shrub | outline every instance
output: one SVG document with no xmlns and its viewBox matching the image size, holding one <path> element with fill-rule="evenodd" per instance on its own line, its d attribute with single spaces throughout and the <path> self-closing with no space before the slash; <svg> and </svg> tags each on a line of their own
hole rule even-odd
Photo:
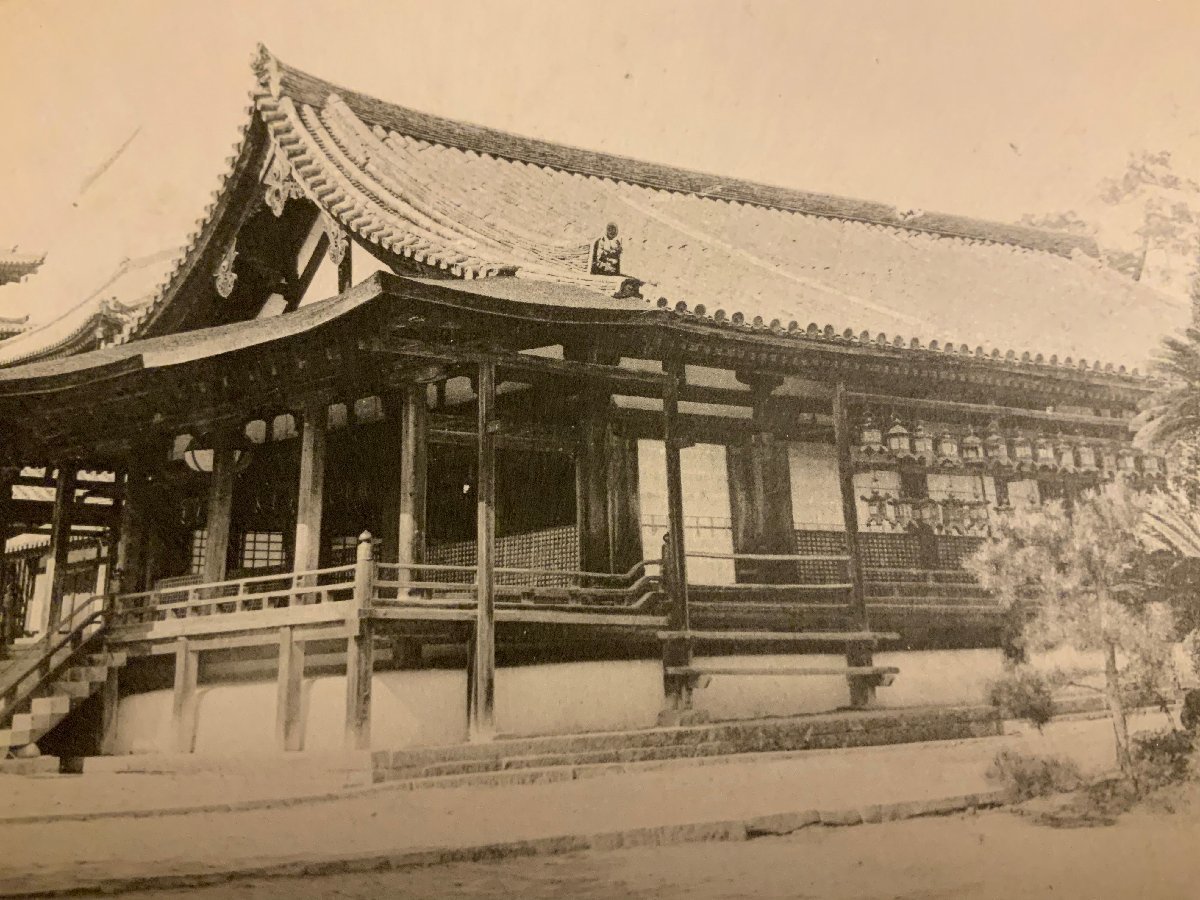
<svg viewBox="0 0 1200 900">
<path fill-rule="evenodd" d="M 988 693 L 989 702 L 998 708 L 1005 717 L 1029 721 L 1039 729 L 1052 720 L 1054 712 L 1051 683 L 1044 674 L 1028 666 L 1022 666 L 1014 669 L 989 684 Z"/>
<path fill-rule="evenodd" d="M 1075 790 L 1082 786 L 1084 781 L 1081 771 L 1073 761 L 1064 757 L 1032 755 L 1010 750 L 1002 750 L 996 754 L 987 775 L 990 780 L 999 782 L 1013 794 L 1017 800 L 1025 800 Z"/>
<path fill-rule="evenodd" d="M 1195 745 L 1193 735 L 1185 731 L 1173 729 L 1163 729 L 1134 736 L 1131 754 L 1135 768 L 1137 786 L 1141 792 L 1149 792 L 1162 787 L 1179 783 L 1187 779 L 1191 773 L 1192 758 Z"/>
</svg>

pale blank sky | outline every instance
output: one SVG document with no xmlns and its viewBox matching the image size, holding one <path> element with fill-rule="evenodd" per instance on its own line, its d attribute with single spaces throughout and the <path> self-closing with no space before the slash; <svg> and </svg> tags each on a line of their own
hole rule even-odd
<svg viewBox="0 0 1200 900">
<path fill-rule="evenodd" d="M 220 2 L 0 0 L 0 117 L 6 132 L 0 151 L 0 245 L 50 251 L 45 272 L 0 300 L 41 317 L 73 304 L 121 258 L 184 242 L 223 170 L 245 114 L 252 51 L 259 40 L 286 61 L 333 81 L 419 109 L 568 143 L 727 174 L 920 208 L 1012 220 L 1024 213 L 1084 206 L 1100 178 L 1120 170 L 1131 151 L 1172 149 L 1180 170 L 1200 175 L 1200 4 L 1192 0 L 1101 0 L 909 2 L 546 2 Z M 80 186 L 140 126 L 125 156 L 80 197 Z"/>
</svg>

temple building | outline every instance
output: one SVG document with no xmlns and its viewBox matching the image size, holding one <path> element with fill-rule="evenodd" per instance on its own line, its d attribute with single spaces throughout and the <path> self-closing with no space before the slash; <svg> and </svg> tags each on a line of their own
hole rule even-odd
<svg viewBox="0 0 1200 900">
<path fill-rule="evenodd" d="M 726 655 L 792 654 L 773 672 L 834 681 L 854 708 L 881 702 L 906 665 L 879 662 L 884 649 L 998 646 L 998 608 L 960 566 L 1008 508 L 1071 496 L 1120 472 L 1151 483 L 1163 476 L 1163 461 L 1131 447 L 1128 420 L 1159 383 L 1142 373 L 1163 335 L 1185 324 L 1189 310 L 1105 267 L 1089 239 L 729 179 L 533 140 L 396 106 L 322 81 L 259 51 L 252 112 L 228 172 L 167 278 L 109 328 L 66 320 L 42 355 L 0 343 L 0 457 L 9 478 L 0 513 L 9 533 L 48 528 L 44 597 L 23 607 L 29 671 L 0 681 L 0 749 L 35 743 L 87 703 L 99 704 L 96 750 L 131 749 L 120 728 L 140 691 L 170 694 L 169 749 L 186 752 L 203 743 L 202 686 L 235 676 L 277 685 L 273 739 L 280 749 L 377 746 L 400 732 L 370 698 L 383 671 L 450 665 L 466 676 L 457 711 L 465 736 L 484 741 L 501 726 L 506 664 L 591 659 L 658 660 L 664 721 L 680 721 L 702 703 L 709 680 L 772 674 L 770 666 L 721 664 Z M 345 682 L 344 718 L 331 740 L 299 698 L 317 672 Z M 70 581 L 72 535 L 99 533 L 97 597 L 79 599 Z M 14 490 L 53 488 L 35 508 Z"/>
</svg>

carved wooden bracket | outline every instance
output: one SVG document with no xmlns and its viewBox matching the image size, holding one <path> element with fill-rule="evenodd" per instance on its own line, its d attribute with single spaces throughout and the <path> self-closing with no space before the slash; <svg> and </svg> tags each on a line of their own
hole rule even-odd
<svg viewBox="0 0 1200 900">
<path fill-rule="evenodd" d="M 289 199 L 302 199 L 304 195 L 303 190 L 293 176 L 291 169 L 285 159 L 278 154 L 273 154 L 269 164 L 263 176 L 264 194 L 264 201 L 276 218 L 281 217 Z"/>
<path fill-rule="evenodd" d="M 230 244 L 214 274 L 216 289 L 220 297 L 227 299 L 232 293 L 238 276 L 234 270 L 234 263 L 238 255 L 236 248 L 236 240 Z"/>
<path fill-rule="evenodd" d="M 335 266 L 340 266 L 348 251 L 348 239 L 347 235 L 338 222 L 328 215 L 324 213 L 323 218 L 324 229 L 329 239 L 328 257 Z"/>
</svg>

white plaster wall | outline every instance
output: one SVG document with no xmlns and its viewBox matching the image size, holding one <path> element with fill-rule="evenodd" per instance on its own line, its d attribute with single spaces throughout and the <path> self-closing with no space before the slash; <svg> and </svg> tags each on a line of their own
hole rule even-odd
<svg viewBox="0 0 1200 900">
<path fill-rule="evenodd" d="M 655 660 L 552 664 L 498 669 L 496 689 L 496 722 L 500 733 L 520 736 L 645 728 L 655 724 L 662 700 L 661 667 Z M 372 747 L 378 749 L 448 744 L 465 741 L 465 672 L 457 670 L 412 670 L 375 673 L 372 700 Z M 1002 671 L 1001 652 L 992 649 L 877 652 L 876 664 L 898 666 L 901 671 L 894 684 L 877 692 L 881 707 L 985 703 L 987 683 Z M 720 720 L 824 712 L 848 704 L 848 690 L 843 676 L 714 676 L 709 686 L 695 693 L 695 707 Z M 274 748 L 275 681 L 203 684 L 198 690 L 196 752 L 212 756 L 270 752 Z M 171 690 L 161 690 L 121 699 L 116 753 L 171 753 Z M 346 680 L 339 675 L 305 678 L 302 696 L 306 751 L 328 751 L 342 748 Z M 828 655 L 697 658 L 698 663 L 747 667 L 844 665 L 844 656 Z M 1039 667 L 1099 669 L 1099 657 L 1062 651 L 1033 660 Z"/>
</svg>

